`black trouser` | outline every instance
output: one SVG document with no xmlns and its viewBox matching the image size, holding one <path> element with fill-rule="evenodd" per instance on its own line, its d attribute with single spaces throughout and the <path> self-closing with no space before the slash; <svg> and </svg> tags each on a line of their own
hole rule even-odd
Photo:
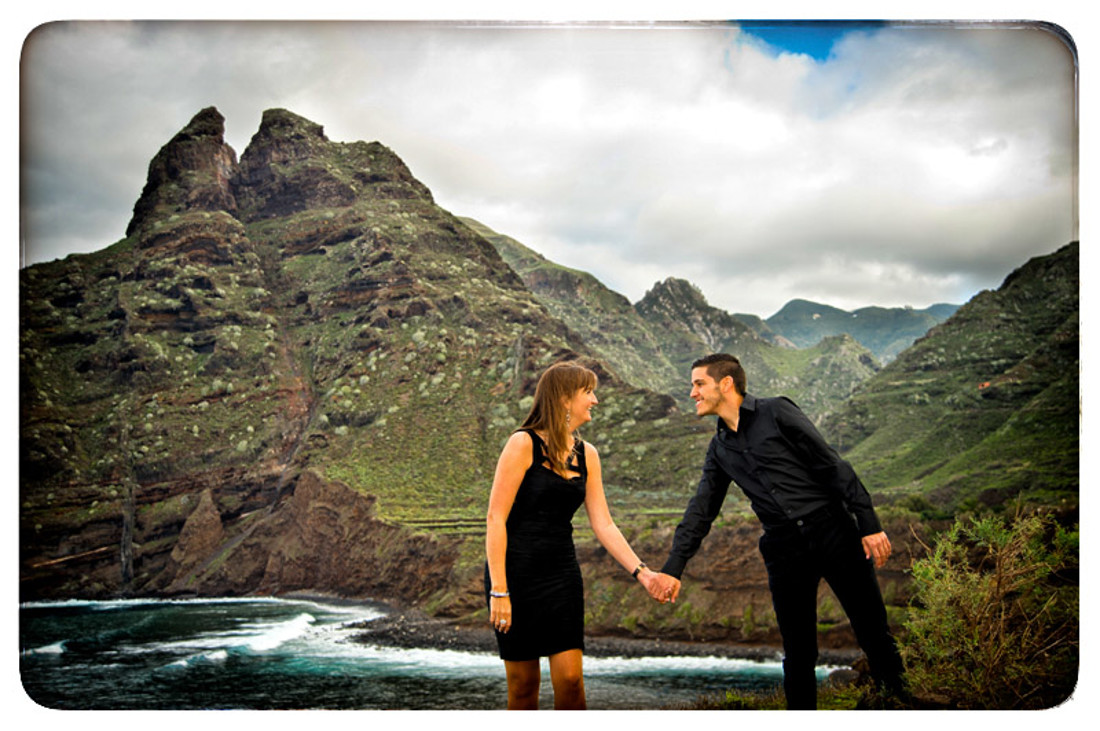
<svg viewBox="0 0 1100 731">
<path fill-rule="evenodd" d="M 887 616 L 871 560 L 866 558 L 854 521 L 841 505 L 821 508 L 808 516 L 785 527 L 766 530 L 760 541 L 760 550 L 767 568 L 774 607 L 784 646 L 784 688 L 788 709 L 816 709 L 817 613 L 817 596 L 820 579 L 825 579 L 847 614 L 859 645 L 867 655 L 872 675 L 879 684 L 893 690 L 901 689 L 903 666 L 887 623 Z"/>
</svg>

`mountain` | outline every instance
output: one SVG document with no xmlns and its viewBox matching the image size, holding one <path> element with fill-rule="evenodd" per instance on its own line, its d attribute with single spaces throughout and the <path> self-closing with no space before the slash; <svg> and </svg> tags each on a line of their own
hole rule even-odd
<svg viewBox="0 0 1100 731">
<path fill-rule="evenodd" d="M 20 599 L 280 594 L 298 591 L 416 606 L 434 615 L 483 623 L 482 573 L 485 506 L 500 446 L 526 413 L 538 374 L 553 361 L 578 359 L 601 375 L 596 418 L 581 435 L 599 448 L 611 511 L 633 547 L 653 565 L 663 560 L 715 425 L 677 407 L 686 359 L 708 349 L 739 349 L 750 366 L 751 390 L 790 394 L 812 412 L 865 478 L 896 545 L 896 556 L 879 575 L 890 602 L 905 606 L 910 535 L 922 515 L 975 507 L 1002 510 L 1010 497 L 1077 504 L 1077 245 L 1024 265 L 996 292 L 982 293 L 884 368 L 850 335 L 836 335 L 806 349 L 780 347 L 714 307 L 685 281 L 661 281 L 634 307 L 586 274 L 554 265 L 443 209 L 396 154 L 378 142 L 331 142 L 320 125 L 282 109 L 268 110 L 240 158 L 224 141 L 224 118 L 211 108 L 202 110 L 154 156 L 124 237 L 100 251 L 28 267 L 20 272 Z M 586 628 L 596 634 L 773 644 L 779 640 L 756 543 L 760 531 L 739 491 L 731 489 L 720 518 L 686 575 L 685 592 L 675 611 L 651 601 L 594 540 L 582 517 L 575 528 L 586 588 Z M 826 597 L 818 608 L 829 646 L 853 646 L 841 612 Z"/>
<path fill-rule="evenodd" d="M 709 305 L 698 288 L 683 280 L 671 278 L 655 284 L 635 306 L 655 332 L 662 333 L 674 365 L 680 372 L 689 373 L 691 363 L 702 354 L 713 352 L 728 352 L 738 355 L 748 374 L 748 390 L 760 396 L 784 395 L 793 398 L 815 421 L 846 399 L 857 385 L 875 373 L 879 367 L 869 352 L 852 338 L 845 336 L 825 339 L 812 347 L 799 351 L 775 344 L 763 338 L 737 317 Z"/>
<path fill-rule="evenodd" d="M 936 325 L 945 320 L 959 308 L 955 305 L 937 304 L 925 309 L 868 307 L 849 312 L 833 307 L 800 299 L 786 303 L 780 311 L 763 321 L 768 331 L 788 340 L 799 348 L 812 346 L 823 338 L 843 334 L 850 335 L 873 352 L 878 361 L 888 362 Z"/>
<path fill-rule="evenodd" d="M 1079 487 L 1079 246 L 1075 241 L 1050 255 L 1033 259 L 1009 275 L 998 290 L 982 292 L 857 389 L 851 400 L 826 418 L 823 426 L 852 462 L 858 464 L 864 481 L 884 496 L 950 512 L 998 506 L 1019 496 L 1034 500 L 1075 504 Z"/>
<path fill-rule="evenodd" d="M 799 347 L 786 338 L 772 331 L 767 322 L 757 315 L 748 313 L 734 313 L 733 316 L 749 327 L 759 336 L 767 341 L 779 346 L 789 348 L 794 348 Z"/>
<path fill-rule="evenodd" d="M 630 385 L 544 307 L 485 239 L 440 207 L 395 154 L 379 143 L 336 143 L 326 138 L 321 126 L 285 110 L 268 110 L 240 160 L 223 139 L 224 118 L 212 108 L 203 110 L 154 157 L 125 238 L 99 252 L 31 267 L 21 272 L 20 403 L 22 592 L 26 598 L 161 593 L 235 594 L 306 589 L 410 599 L 450 590 L 463 570 L 462 533 L 481 531 L 487 494 L 501 445 L 525 414 L 539 373 L 553 361 L 576 358 L 601 375 L 601 444 L 610 492 L 651 489 L 652 470 L 685 484 L 704 425 L 693 420 L 668 426 L 674 399 Z M 396 570 L 386 552 L 406 549 L 415 558 Z M 375 538 L 334 545 L 373 526 Z"/>
<path fill-rule="evenodd" d="M 685 371 L 678 370 L 665 354 L 659 333 L 655 333 L 625 297 L 609 289 L 589 273 L 564 267 L 551 261 L 512 238 L 501 234 L 473 219 L 463 218 L 463 222 L 491 243 L 548 311 L 567 325 L 607 359 L 608 363 L 629 381 L 679 398 L 682 405 L 687 405 L 686 384 L 689 379 Z"/>
<path fill-rule="evenodd" d="M 869 352 L 847 335 L 827 339 L 799 352 L 777 340 L 763 337 L 739 318 L 709 304 L 697 287 L 684 280 L 670 278 L 656 284 L 633 306 L 625 297 L 609 289 L 590 274 L 556 264 L 511 237 L 505 236 L 472 219 L 462 219 L 490 242 L 544 305 L 605 358 L 609 365 L 631 382 L 674 397 L 683 409 L 692 410 L 688 384 L 691 362 L 709 352 L 735 352 L 751 374 L 750 389 L 762 395 L 786 394 L 794 399 L 811 417 L 818 418 L 848 397 L 856 385 L 872 375 L 879 367 Z"/>
</svg>

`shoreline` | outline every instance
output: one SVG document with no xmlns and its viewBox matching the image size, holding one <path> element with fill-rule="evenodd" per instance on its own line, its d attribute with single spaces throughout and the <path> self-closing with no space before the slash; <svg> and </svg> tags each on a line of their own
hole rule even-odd
<svg viewBox="0 0 1100 731">
<path fill-rule="evenodd" d="M 436 649 L 497 654 L 495 635 L 492 629 L 431 617 L 419 611 L 388 608 L 386 616 L 349 625 L 359 631 L 351 640 L 362 644 L 411 649 Z M 586 635 L 584 653 L 593 657 L 621 657 L 632 658 L 673 656 L 714 657 L 779 662 L 783 655 L 780 647 L 724 643 L 696 642 Z M 819 654 L 819 665 L 848 667 L 863 654 L 857 649 L 822 649 Z"/>
</svg>

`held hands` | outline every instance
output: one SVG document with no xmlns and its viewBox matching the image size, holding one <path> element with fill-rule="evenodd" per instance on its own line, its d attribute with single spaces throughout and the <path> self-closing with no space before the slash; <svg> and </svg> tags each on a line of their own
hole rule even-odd
<svg viewBox="0 0 1100 731">
<path fill-rule="evenodd" d="M 646 569 L 639 573 L 638 578 L 652 598 L 661 603 L 675 602 L 680 590 L 681 584 L 680 580 L 668 574 L 654 572 Z"/>
<path fill-rule="evenodd" d="M 874 561 L 876 567 L 881 567 L 885 564 L 891 553 L 892 549 L 890 542 L 885 532 L 880 532 L 862 537 L 862 544 L 866 558 Z"/>
</svg>

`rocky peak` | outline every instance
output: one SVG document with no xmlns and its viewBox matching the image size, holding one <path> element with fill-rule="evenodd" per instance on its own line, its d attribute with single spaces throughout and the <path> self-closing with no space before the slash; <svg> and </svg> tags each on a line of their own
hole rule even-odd
<svg viewBox="0 0 1100 731">
<path fill-rule="evenodd" d="M 323 126 L 284 109 L 268 109 L 262 115 L 261 124 L 242 156 L 242 166 L 245 171 L 264 165 L 292 163 L 318 154 L 330 142 L 324 133 Z"/>
<path fill-rule="evenodd" d="M 234 182 L 234 190 L 241 207 L 241 218 L 246 222 L 279 217 L 310 209 L 347 207 L 359 201 L 377 199 L 418 199 L 432 203 L 430 191 L 416 179 L 396 154 L 377 142 L 336 143 L 325 136 L 322 126 L 284 109 L 272 109 L 264 112 L 260 127 L 241 157 L 240 174 Z"/>
<path fill-rule="evenodd" d="M 141 232 L 149 224 L 175 214 L 190 211 L 225 211 L 235 215 L 237 206 L 230 184 L 239 171 L 235 151 L 224 142 L 224 117 L 212 106 L 201 111 L 159 151 L 150 163 L 146 183 L 142 193 L 134 208 L 134 213 L 126 231 L 127 236 Z"/>
<path fill-rule="evenodd" d="M 640 315 L 652 323 L 665 323 L 664 327 L 679 327 L 689 329 L 710 351 L 717 351 L 741 344 L 745 340 L 761 340 L 753 330 L 725 311 L 710 305 L 698 287 L 684 279 L 670 278 L 655 284 L 635 306 Z"/>
<path fill-rule="evenodd" d="M 689 281 L 670 277 L 661 282 L 657 282 L 636 305 L 641 313 L 660 311 L 671 316 L 688 312 L 696 312 L 711 308 L 700 290 Z"/>
</svg>

